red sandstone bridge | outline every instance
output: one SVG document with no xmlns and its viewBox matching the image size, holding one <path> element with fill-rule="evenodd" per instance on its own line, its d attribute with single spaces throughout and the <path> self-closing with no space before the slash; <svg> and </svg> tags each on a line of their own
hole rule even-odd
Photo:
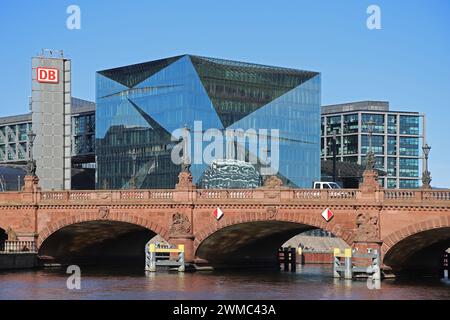
<svg viewBox="0 0 450 320">
<path fill-rule="evenodd" d="M 275 262 L 277 250 L 285 241 L 304 231 L 317 228 L 329 231 L 355 248 L 363 250 L 369 247 L 381 249 L 383 267 L 399 270 L 437 266 L 444 250 L 450 247 L 450 191 L 422 190 L 385 190 L 379 188 L 374 171 L 366 171 L 363 182 L 359 189 L 327 190 L 293 189 L 285 188 L 276 177 L 269 178 L 263 187 L 257 189 L 221 190 L 201 190 L 194 187 L 189 173 L 180 173 L 179 183 L 174 190 L 60 191 L 43 192 L 39 189 L 37 177 L 26 176 L 24 191 L 0 193 L 0 230 L 7 234 L 8 242 L 21 241 L 32 241 L 41 256 L 49 256 L 61 261 L 81 259 L 120 258 L 142 256 L 145 243 L 155 235 L 159 235 L 171 243 L 186 245 L 186 261 L 216 265 L 266 264 Z M 329 222 L 320 215 L 328 207 L 335 215 Z M 224 212 L 223 217 L 218 221 L 212 212 L 218 207 Z"/>
</svg>

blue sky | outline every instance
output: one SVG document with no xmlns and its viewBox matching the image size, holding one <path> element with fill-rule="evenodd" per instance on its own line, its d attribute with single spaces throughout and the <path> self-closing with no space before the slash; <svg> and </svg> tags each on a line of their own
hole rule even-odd
<svg viewBox="0 0 450 320">
<path fill-rule="evenodd" d="M 96 0 L 14 0 L 3 0 L 0 5 L 0 63 L 2 74 L 0 78 L 1 95 L 0 116 L 28 112 L 28 97 L 31 91 L 31 57 L 44 48 L 63 49 L 73 64 L 73 96 L 95 100 L 95 71 L 180 54 L 187 53 L 318 71 L 322 72 L 322 103 L 327 104 L 369 99 L 390 101 L 391 109 L 424 112 L 427 116 L 428 141 L 432 148 L 430 166 L 433 177 L 433 185 L 450 187 L 450 170 L 447 165 L 450 154 L 450 143 L 446 131 L 450 116 L 450 1 L 444 0 L 380 0 L 250 1 L 138 0 L 118 1 Z M 367 7 L 372 4 L 380 5 L 382 30 L 370 30 L 366 28 Z M 81 30 L 66 29 L 67 7 L 76 3 L 81 9 Z"/>
</svg>

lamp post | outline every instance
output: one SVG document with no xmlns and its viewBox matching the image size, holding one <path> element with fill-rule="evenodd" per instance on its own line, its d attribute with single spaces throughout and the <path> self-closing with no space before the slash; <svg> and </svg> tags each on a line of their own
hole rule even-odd
<svg viewBox="0 0 450 320">
<path fill-rule="evenodd" d="M 130 185 L 131 189 L 135 189 L 137 188 L 136 181 L 136 167 L 137 153 L 136 149 L 132 149 L 134 150 L 130 151 L 130 155 L 132 159 L 133 163 L 133 168 L 131 181 Z"/>
<path fill-rule="evenodd" d="M 337 140 L 337 135 L 336 130 L 333 130 L 332 146 L 333 158 L 333 182 L 335 182 L 337 181 L 336 168 L 336 163 L 337 147 L 337 143 L 336 138 Z"/>
<path fill-rule="evenodd" d="M 190 130 L 187 124 L 185 124 L 184 128 L 183 147 L 183 157 L 182 172 L 190 172 L 190 168 L 191 166 L 189 156 L 189 140 L 187 139 L 190 139 Z"/>
<path fill-rule="evenodd" d="M 427 189 L 431 189 L 431 185 L 430 184 L 432 180 L 431 177 L 431 175 L 428 169 L 428 159 L 431 148 L 426 142 L 425 145 L 422 147 L 424 155 L 424 169 L 422 177 L 422 188 Z"/>
<path fill-rule="evenodd" d="M 374 129 L 375 124 L 376 124 L 373 119 L 373 117 L 371 117 L 369 121 L 366 124 L 368 132 L 369 138 L 369 149 L 366 155 L 366 170 L 373 170 L 375 166 L 375 159 L 374 154 L 372 148 L 372 137 Z"/>
<path fill-rule="evenodd" d="M 31 130 L 30 130 L 27 135 L 28 136 L 29 146 L 28 153 L 27 170 L 26 174 L 29 176 L 36 176 L 36 163 L 33 156 L 33 151 L 34 141 L 36 137 L 36 134 Z"/>
</svg>

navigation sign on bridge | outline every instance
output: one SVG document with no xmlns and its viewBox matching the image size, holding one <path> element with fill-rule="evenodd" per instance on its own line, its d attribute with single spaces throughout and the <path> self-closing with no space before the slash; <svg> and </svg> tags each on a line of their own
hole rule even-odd
<svg viewBox="0 0 450 320">
<path fill-rule="evenodd" d="M 321 213 L 323 214 L 321 214 L 324 219 L 328 222 L 329 221 L 333 218 L 334 215 L 332 211 L 328 208 L 327 208 Z"/>
<path fill-rule="evenodd" d="M 223 216 L 223 212 L 219 207 L 214 210 L 214 215 L 217 220 L 221 220 L 219 219 Z"/>
</svg>

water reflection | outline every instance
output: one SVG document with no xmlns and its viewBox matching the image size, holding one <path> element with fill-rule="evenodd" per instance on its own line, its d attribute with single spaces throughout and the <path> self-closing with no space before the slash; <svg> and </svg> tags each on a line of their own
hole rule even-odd
<svg viewBox="0 0 450 320">
<path fill-rule="evenodd" d="M 186 273 L 169 272 L 145 273 L 142 269 L 124 268 L 107 269 L 101 268 L 82 268 L 81 290 L 68 290 L 66 286 L 67 275 L 64 269 L 50 269 L 44 270 L 0 273 L 0 299 L 278 299 L 282 300 L 293 299 L 450 299 L 450 282 L 438 279 L 386 280 L 378 284 L 373 282 L 371 289 L 366 280 L 353 281 L 333 278 L 331 266 L 301 266 L 296 273 L 252 270 L 227 272 L 208 272 Z M 379 284 L 381 289 L 376 289 Z"/>
</svg>

